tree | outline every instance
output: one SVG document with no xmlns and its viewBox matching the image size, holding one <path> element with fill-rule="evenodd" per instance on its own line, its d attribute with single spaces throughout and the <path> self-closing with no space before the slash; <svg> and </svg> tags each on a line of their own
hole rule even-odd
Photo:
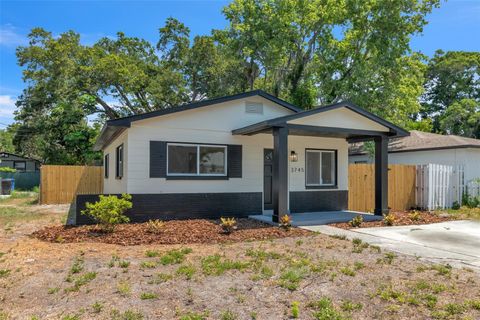
<svg viewBox="0 0 480 320">
<path fill-rule="evenodd" d="M 0 151 L 3 152 L 13 153 L 15 152 L 15 148 L 13 144 L 13 138 L 14 132 L 13 134 L 12 128 L 8 127 L 7 129 L 1 129 L 0 132 Z"/>
<path fill-rule="evenodd" d="M 461 100 L 453 102 L 446 110 L 444 114 L 440 118 L 440 129 L 445 133 L 458 135 L 480 139 L 480 103 L 472 99 L 461 99 Z"/>
<path fill-rule="evenodd" d="M 249 88 L 260 87 L 305 108 L 320 104 L 326 104 L 348 99 L 358 103 L 376 113 L 402 124 L 411 121 L 408 116 L 413 112 L 418 112 L 419 105 L 416 99 L 421 90 L 423 67 L 419 61 L 418 55 L 406 56 L 410 52 L 409 41 L 411 36 L 421 31 L 426 22 L 425 17 L 440 2 L 427 0 L 422 1 L 412 0 L 388 1 L 321 0 L 307 1 L 285 0 L 274 1 L 260 0 L 235 0 L 223 10 L 230 23 L 228 29 L 213 33 L 217 40 L 231 50 L 232 54 L 244 62 L 244 86 Z"/>
<path fill-rule="evenodd" d="M 421 116 L 425 119 L 433 119 L 433 128 L 434 132 L 447 133 L 446 128 L 453 129 L 446 123 L 452 124 L 452 110 L 460 111 L 463 115 L 463 110 L 458 109 L 462 106 L 470 108 L 475 102 L 477 106 L 480 102 L 480 52 L 471 52 L 455 51 L 445 52 L 438 50 L 430 61 L 426 72 L 425 93 L 422 97 L 422 105 Z M 445 120 L 443 126 L 442 123 L 443 114 L 448 112 L 450 114 L 445 116 L 450 120 Z M 461 101 L 465 99 L 475 101 L 473 102 Z"/>
</svg>

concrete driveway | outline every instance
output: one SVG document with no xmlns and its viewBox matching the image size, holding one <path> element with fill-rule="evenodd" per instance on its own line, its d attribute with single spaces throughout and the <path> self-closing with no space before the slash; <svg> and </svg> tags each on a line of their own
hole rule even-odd
<svg viewBox="0 0 480 320">
<path fill-rule="evenodd" d="M 328 226 L 307 226 L 303 228 L 332 235 L 344 235 L 350 238 L 359 238 L 371 244 L 377 245 L 386 249 L 409 255 L 414 255 L 426 260 L 432 261 L 436 263 L 448 263 L 457 267 L 468 267 L 480 270 L 480 222 L 465 220 L 460 221 L 452 221 L 425 225 L 386 227 L 362 228 L 350 230 L 345 230 Z"/>
</svg>

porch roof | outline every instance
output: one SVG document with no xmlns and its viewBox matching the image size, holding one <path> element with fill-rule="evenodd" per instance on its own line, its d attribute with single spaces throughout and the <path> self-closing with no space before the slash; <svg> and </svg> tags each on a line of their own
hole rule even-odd
<svg viewBox="0 0 480 320">
<path fill-rule="evenodd" d="M 354 140 L 367 140 L 376 136 L 386 136 L 390 138 L 408 136 L 409 132 L 367 111 L 349 102 L 342 102 L 336 104 L 318 107 L 314 109 L 309 110 L 256 123 L 248 126 L 232 130 L 232 135 L 253 135 L 261 133 L 271 133 L 275 127 L 286 127 L 291 135 L 333 137 L 344 138 Z M 297 120 L 325 112 L 343 108 L 347 109 L 385 128 L 385 131 L 360 129 L 356 128 L 316 125 L 299 124 Z"/>
</svg>

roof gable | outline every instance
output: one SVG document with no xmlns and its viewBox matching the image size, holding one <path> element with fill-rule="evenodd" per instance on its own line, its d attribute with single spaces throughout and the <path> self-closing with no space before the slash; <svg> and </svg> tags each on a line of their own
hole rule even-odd
<svg viewBox="0 0 480 320">
<path fill-rule="evenodd" d="M 118 126 L 129 126 L 131 122 L 174 113 L 189 110 L 195 109 L 238 99 L 242 99 L 254 96 L 260 96 L 294 112 L 301 112 L 301 109 L 287 102 L 269 94 L 261 90 L 255 90 L 244 93 L 200 101 L 171 108 L 163 109 L 150 112 L 107 121 L 107 125 Z"/>
</svg>

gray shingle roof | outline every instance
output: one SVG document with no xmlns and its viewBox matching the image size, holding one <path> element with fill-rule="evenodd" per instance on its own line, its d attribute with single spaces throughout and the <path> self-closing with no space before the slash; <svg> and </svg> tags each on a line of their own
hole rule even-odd
<svg viewBox="0 0 480 320">
<path fill-rule="evenodd" d="M 480 140 L 478 139 L 469 138 L 453 135 L 444 135 L 412 130 L 410 132 L 410 136 L 392 139 L 389 142 L 388 150 L 392 153 L 397 152 L 406 152 L 426 150 L 445 149 L 468 148 L 480 148 Z M 363 147 L 363 143 L 355 143 L 350 146 L 349 153 L 351 155 L 365 154 L 366 153 Z"/>
</svg>

